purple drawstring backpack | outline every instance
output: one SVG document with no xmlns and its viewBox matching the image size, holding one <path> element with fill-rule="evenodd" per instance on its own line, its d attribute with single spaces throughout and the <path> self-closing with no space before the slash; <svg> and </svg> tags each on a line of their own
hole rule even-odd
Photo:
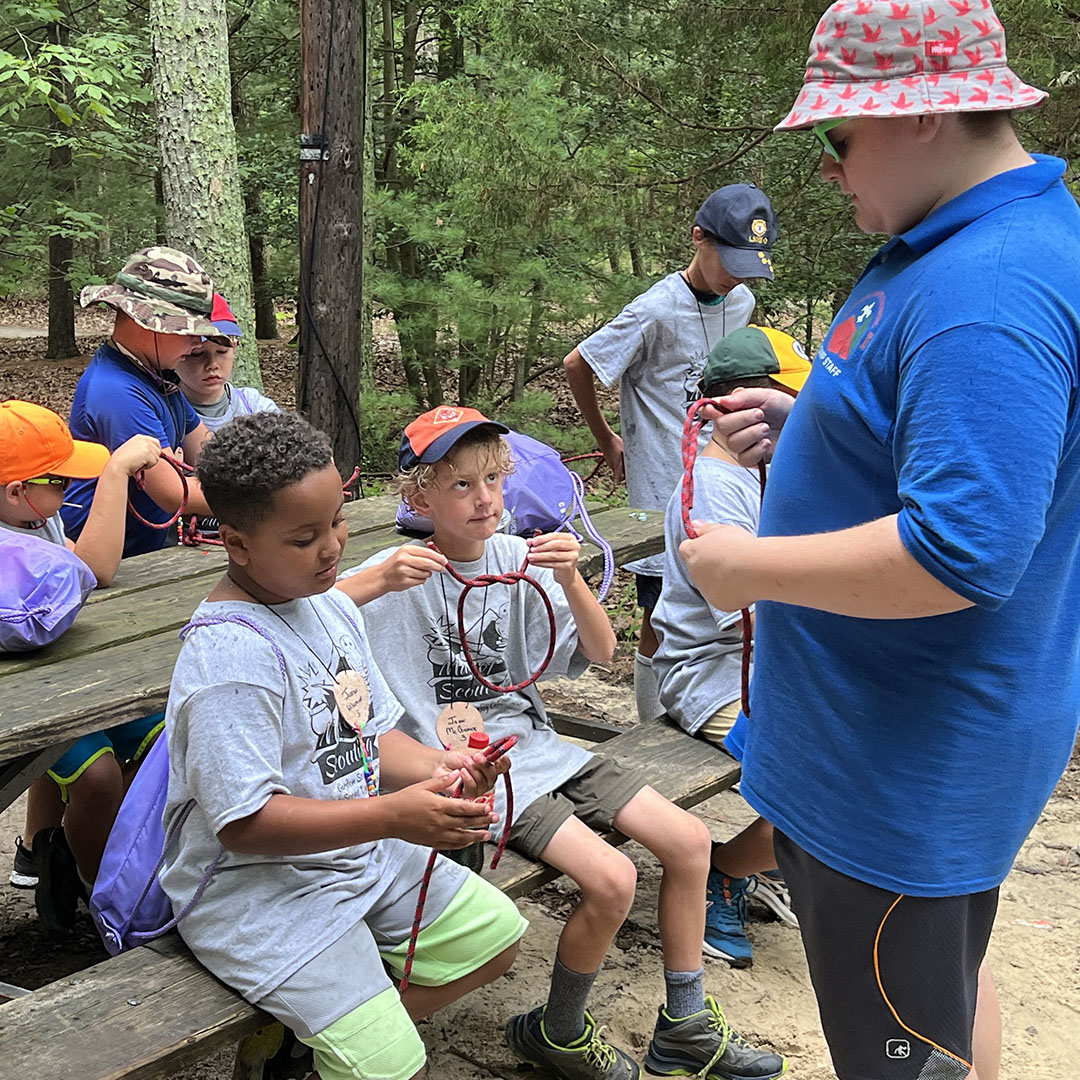
<svg viewBox="0 0 1080 1080">
<path fill-rule="evenodd" d="M 88 907 L 108 953 L 114 955 L 146 943 L 175 928 L 200 899 L 225 853 L 222 847 L 206 869 L 193 896 L 174 917 L 171 904 L 158 879 L 168 851 L 197 803 L 189 799 L 166 835 L 163 820 L 167 799 L 170 766 L 167 741 L 164 730 L 144 757 L 128 789 L 109 835 Z M 232 614 L 191 620 L 180 632 L 181 639 L 194 627 L 230 622 L 243 625 L 262 636 L 273 648 L 283 678 L 287 678 L 284 654 L 266 631 L 243 615 Z M 358 635 L 359 627 L 349 618 Z"/>
<path fill-rule="evenodd" d="M 0 580 L 0 652 L 17 652 L 40 648 L 53 642 L 68 629 L 97 582 L 91 570 L 73 551 L 40 537 L 0 527 L 0 566 L 4 567 Z"/>
<path fill-rule="evenodd" d="M 504 516 L 498 531 L 530 537 L 537 530 L 544 533 L 566 529 L 581 541 L 583 532 L 604 553 L 604 574 L 598 596 L 601 600 L 606 596 L 614 574 L 614 557 L 610 546 L 592 523 L 585 504 L 584 486 L 580 476 L 563 462 L 555 449 L 540 441 L 520 433 L 511 431 L 504 436 L 513 451 L 514 471 L 504 479 Z M 400 532 L 420 539 L 433 533 L 433 523 L 402 501 L 396 513 L 396 525 Z M 573 526 L 574 518 L 580 519 L 581 534 Z"/>
</svg>

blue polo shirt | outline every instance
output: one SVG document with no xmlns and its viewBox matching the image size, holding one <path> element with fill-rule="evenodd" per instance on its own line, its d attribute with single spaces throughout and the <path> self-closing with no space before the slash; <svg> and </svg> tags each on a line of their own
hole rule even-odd
<svg viewBox="0 0 1080 1080">
<path fill-rule="evenodd" d="M 185 437 L 199 425 L 200 420 L 180 391 L 164 394 L 150 375 L 139 368 L 115 348 L 107 343 L 100 346 L 77 384 L 70 416 L 70 427 L 74 438 L 101 443 L 113 451 L 135 434 L 144 434 L 156 438 L 164 448 L 174 451 L 181 447 Z M 77 539 L 86 521 L 96 488 L 96 480 L 74 481 L 65 496 L 65 505 L 62 512 L 66 532 L 73 539 Z M 166 542 L 166 530 L 149 528 L 128 513 L 123 558 L 160 549 Z M 129 485 L 129 498 L 140 514 L 149 521 L 167 521 L 170 515 L 161 509 L 131 481 Z"/>
<path fill-rule="evenodd" d="M 741 791 L 755 809 L 823 863 L 885 889 L 922 896 L 966 894 L 1001 883 L 1068 761 L 1080 716 L 1080 420 L 1078 414 L 1080 331 L 1080 210 L 1063 183 L 1064 162 L 1039 155 L 1033 165 L 996 176 L 955 198 L 877 252 L 833 323 L 784 430 L 771 470 L 760 535 L 796 535 L 834 531 L 897 514 L 902 543 L 925 570 L 976 606 L 940 617 L 867 621 L 779 603 L 759 603 L 752 718 L 746 726 Z"/>
</svg>

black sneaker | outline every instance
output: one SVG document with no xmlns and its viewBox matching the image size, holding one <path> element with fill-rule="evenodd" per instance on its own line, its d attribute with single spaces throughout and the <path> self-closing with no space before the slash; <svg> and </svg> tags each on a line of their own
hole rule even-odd
<svg viewBox="0 0 1080 1080">
<path fill-rule="evenodd" d="M 787 1063 L 781 1055 L 755 1048 L 730 1027 L 719 1005 L 709 996 L 705 996 L 706 1008 L 685 1018 L 671 1019 L 661 1007 L 654 1033 L 645 1058 L 645 1070 L 652 1075 L 673 1076 L 699 1076 L 707 1080 L 775 1080 L 786 1072 Z"/>
<path fill-rule="evenodd" d="M 10 875 L 10 884 L 16 888 L 29 889 L 35 888 L 38 883 L 38 873 L 35 867 L 32 851 L 23 844 L 23 839 L 20 835 L 16 841 L 16 850 L 13 862 L 13 868 Z"/>
<path fill-rule="evenodd" d="M 506 1039 L 512 1051 L 524 1063 L 544 1070 L 559 1080 L 638 1080 L 641 1072 L 637 1063 L 622 1051 L 608 1043 L 603 1037 L 603 1028 L 597 1028 L 590 1014 L 585 1012 L 586 1028 L 582 1035 L 565 1047 L 554 1043 L 548 1039 L 543 1026 L 544 1005 L 527 1013 L 516 1015 L 509 1021 L 505 1030 Z"/>
<path fill-rule="evenodd" d="M 35 904 L 38 915 L 46 929 L 52 933 L 64 933 L 73 929 L 79 899 L 87 896 L 78 873 L 77 865 L 61 826 L 39 830 L 33 841 L 33 856 L 39 877 L 35 895 Z"/>
</svg>

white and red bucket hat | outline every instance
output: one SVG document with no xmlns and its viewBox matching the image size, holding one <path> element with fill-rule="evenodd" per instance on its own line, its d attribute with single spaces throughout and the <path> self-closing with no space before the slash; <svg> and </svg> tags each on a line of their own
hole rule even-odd
<svg viewBox="0 0 1080 1080">
<path fill-rule="evenodd" d="M 1048 94 L 1021 81 L 1007 64 L 1004 29 L 988 0 L 840 0 L 829 7 L 816 26 L 801 91 L 792 109 L 775 130 L 807 128 L 833 119 L 865 116 L 884 117 L 938 113 L 1027 109 L 1041 103 Z"/>
</svg>

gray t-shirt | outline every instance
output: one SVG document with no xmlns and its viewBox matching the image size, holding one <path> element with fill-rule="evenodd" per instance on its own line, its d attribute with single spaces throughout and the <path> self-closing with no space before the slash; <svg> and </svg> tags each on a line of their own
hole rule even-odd
<svg viewBox="0 0 1080 1080">
<path fill-rule="evenodd" d="M 278 405 L 253 387 L 236 387 L 229 383 L 225 383 L 225 394 L 219 402 L 209 405 L 191 403 L 193 409 L 211 432 L 215 432 L 235 416 L 266 411 L 271 412 L 280 412 Z"/>
<path fill-rule="evenodd" d="M 38 537 L 47 542 L 54 543 L 66 548 L 66 537 L 61 516 L 59 512 L 45 520 L 44 525 L 36 529 L 19 526 L 0 521 L 0 526 L 16 533 Z"/>
<path fill-rule="evenodd" d="M 620 381 L 620 428 L 624 446 L 627 489 L 630 505 L 644 510 L 662 510 L 681 475 L 681 439 L 687 408 L 698 396 L 697 385 L 710 349 L 725 335 L 748 324 L 756 304 L 752 291 L 742 284 L 714 303 L 699 303 L 681 273 L 671 273 L 633 300 L 621 313 L 578 345 L 581 354 L 605 387 Z M 664 555 L 658 554 L 625 566 L 640 574 L 661 575 Z"/>
<path fill-rule="evenodd" d="M 255 813 L 276 793 L 316 799 L 366 798 L 368 793 L 363 762 L 367 759 L 378 784 L 378 737 L 392 728 L 402 712 L 375 666 L 355 604 L 334 589 L 330 593 L 268 607 L 244 602 L 202 602 L 192 619 L 211 621 L 188 632 L 173 675 L 166 717 L 170 766 L 168 800 L 164 818 L 166 832 L 191 799 L 196 804 L 167 855 L 161 883 L 177 912 L 189 901 L 220 848 L 217 833 L 227 824 Z M 178 928 L 200 963 L 251 1001 L 258 1001 L 359 922 L 393 880 L 403 860 L 405 846 L 379 841 L 305 855 L 256 855 L 226 851 L 204 892 Z M 344 717 L 335 698 L 332 672 L 360 672 L 371 690 L 360 739 Z"/>
<path fill-rule="evenodd" d="M 660 598 L 653 612 L 652 623 L 660 642 L 653 659 L 660 699 L 669 715 L 692 735 L 716 710 L 740 697 L 742 645 L 740 612 L 727 612 L 711 606 L 694 585 L 678 550 L 686 536 L 681 517 L 681 483 L 669 500 L 665 515 L 664 583 Z M 760 490 L 758 473 L 716 458 L 699 457 L 694 466 L 693 518 L 703 521 L 739 526 L 756 535 L 760 518 Z"/>
<path fill-rule="evenodd" d="M 435 721 L 445 705 L 465 701 L 478 708 L 491 741 L 516 733 L 519 741 L 511 753 L 515 817 L 537 798 L 559 787 L 591 759 L 590 752 L 562 740 L 550 726 L 535 683 L 519 693 L 498 694 L 481 685 L 470 672 L 461 650 L 456 611 L 462 585 L 445 572 L 433 574 L 424 584 L 378 597 L 362 607 L 368 624 L 379 629 L 370 642 L 376 662 L 406 712 L 398 727 L 427 746 L 440 746 Z M 495 585 L 470 591 L 465 602 L 465 624 L 472 656 L 486 678 L 497 685 L 515 684 L 528 677 L 542 662 L 549 640 L 549 621 L 537 591 L 521 583 L 513 586 Z M 562 675 L 578 678 L 589 662 L 578 650 L 577 628 L 563 592 L 549 569 L 530 568 L 529 572 L 549 595 L 558 629 L 555 650 L 544 677 Z M 521 537 L 496 534 L 487 540 L 483 559 L 453 565 L 465 578 L 520 570 L 528 548 Z M 380 564 L 398 549 L 389 548 L 368 559 L 359 569 Z M 505 821 L 504 786 L 497 785 L 496 810 Z"/>
</svg>

